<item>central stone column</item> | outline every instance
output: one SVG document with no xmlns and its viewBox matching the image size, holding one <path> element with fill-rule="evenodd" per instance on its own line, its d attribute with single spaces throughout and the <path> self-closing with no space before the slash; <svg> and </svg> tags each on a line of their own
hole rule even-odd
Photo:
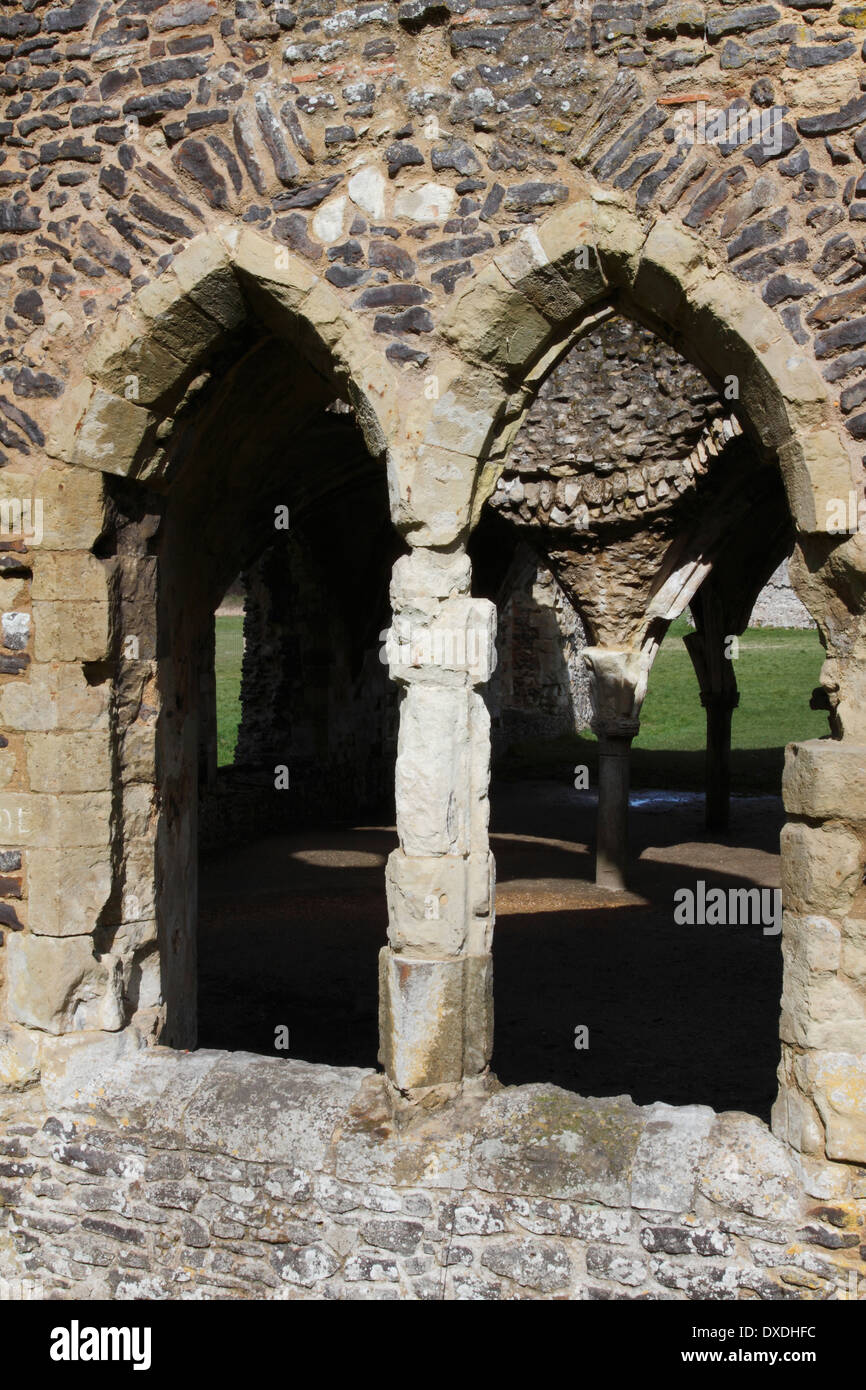
<svg viewBox="0 0 866 1390">
<path fill-rule="evenodd" d="M 706 711 L 705 822 L 707 829 L 727 830 L 730 817 L 730 776 L 732 716 L 740 701 L 733 661 L 727 650 L 730 638 L 734 634 L 733 619 L 726 619 L 725 605 L 710 576 L 691 607 L 697 626 L 683 638 L 699 683 L 701 702 Z"/>
<path fill-rule="evenodd" d="M 639 713 L 646 689 L 648 668 L 639 651 L 621 650 L 599 647 L 586 647 L 582 653 L 590 672 L 590 690 L 593 707 L 591 726 L 599 741 L 599 771 L 595 881 L 598 886 L 616 890 L 625 889 L 628 858 L 628 812 L 631 744 L 640 727 Z"/>
<path fill-rule="evenodd" d="M 495 606 L 469 595 L 471 569 L 468 556 L 417 549 L 394 566 L 391 591 L 394 620 L 386 641 L 390 675 L 402 688 L 396 776 L 396 815 L 400 846 L 389 858 L 387 869 L 388 943 L 380 955 L 380 1059 L 393 1086 L 406 1095 L 436 1087 L 456 1090 L 464 1079 L 485 1072 L 492 1050 L 492 973 L 490 952 L 494 914 L 494 869 L 488 841 L 489 715 L 477 687 L 487 682 L 494 663 Z"/>
</svg>

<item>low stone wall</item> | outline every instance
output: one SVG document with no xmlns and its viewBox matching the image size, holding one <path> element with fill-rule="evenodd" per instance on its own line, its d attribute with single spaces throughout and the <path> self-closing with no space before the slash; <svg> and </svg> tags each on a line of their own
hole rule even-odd
<svg viewBox="0 0 866 1390">
<path fill-rule="evenodd" d="M 129 1055 L 124 1037 L 96 1044 L 81 1036 L 45 1065 L 41 1087 L 0 1093 L 0 1279 L 35 1281 L 45 1296 L 64 1298 L 201 1299 L 842 1299 L 866 1295 L 866 1167 L 795 1159 L 758 1119 L 741 1113 L 717 1114 L 707 1107 L 636 1106 L 627 1098 L 585 1099 L 548 1085 L 501 1088 L 492 1079 L 436 1111 L 392 1114 L 381 1078 L 372 1072 L 212 1051 L 182 1054 L 158 1047 Z"/>
</svg>

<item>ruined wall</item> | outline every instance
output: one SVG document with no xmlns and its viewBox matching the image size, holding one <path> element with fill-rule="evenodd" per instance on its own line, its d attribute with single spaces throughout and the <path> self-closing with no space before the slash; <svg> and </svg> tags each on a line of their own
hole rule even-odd
<svg viewBox="0 0 866 1390">
<path fill-rule="evenodd" d="M 53 1076 L 38 1107 L 30 1096 L 0 1103 L 0 1265 L 6 1277 L 37 1280 L 43 1295 L 68 1298 L 476 1300 L 747 1299 L 791 1301 L 862 1298 L 866 1249 L 866 1169 L 794 1159 L 759 1120 L 739 1113 L 716 1114 L 706 1106 L 636 1106 L 626 1097 L 589 1101 L 552 1086 L 487 1087 L 432 1116 L 395 1127 L 379 1077 L 360 1070 L 205 1051 L 189 1057 L 158 1050 Z"/>
<path fill-rule="evenodd" d="M 397 693 L 381 659 L 379 633 L 388 621 L 385 591 L 370 595 L 371 619 L 378 613 L 379 629 L 372 623 L 365 642 L 354 643 L 339 608 L 329 600 L 330 582 L 310 553 L 290 540 L 265 552 L 245 574 L 244 647 L 241 689 L 242 715 L 233 767 L 222 768 L 202 807 L 200 833 L 208 846 L 239 836 L 251 838 L 279 827 L 313 822 L 350 820 L 375 808 L 386 813 L 392 800 L 397 726 Z M 285 769 L 279 789 L 275 784 L 279 768 Z"/>
<path fill-rule="evenodd" d="M 0 21 L 5 103 L 2 227 L 8 357 L 3 374 L 15 398 L 5 405 L 4 449 L 19 459 L 41 445 L 47 404 L 64 394 L 72 344 L 88 338 L 107 313 L 168 264 L 176 249 L 216 219 L 240 219 L 295 250 L 347 299 L 392 361 L 421 363 L 441 307 L 502 243 L 550 208 L 568 201 L 575 165 L 627 196 L 639 211 L 674 213 L 774 309 L 798 342 L 812 345 L 830 381 L 847 383 L 839 398 L 855 438 L 862 434 L 860 330 L 843 324 L 861 304 L 860 174 L 864 99 L 858 92 L 861 8 L 822 0 L 819 5 L 538 4 L 472 9 L 467 0 L 432 7 L 421 0 L 340 8 L 335 4 L 127 0 L 115 7 L 85 0 L 67 6 L 27 1 Z M 779 118 L 771 144 L 761 148 L 754 123 L 716 139 L 698 117 L 696 91 L 724 111 Z"/>
<path fill-rule="evenodd" d="M 790 581 L 786 560 L 774 573 L 759 596 L 752 613 L 749 626 L 807 629 L 815 627 L 815 622 L 794 591 Z"/>
<path fill-rule="evenodd" d="M 746 508 L 748 462 L 757 456 L 797 523 L 794 578 L 829 640 L 823 683 L 836 741 L 804 745 L 791 757 L 783 857 L 786 975 L 776 1133 L 801 1154 L 846 1161 L 846 1181 L 865 1157 L 862 934 L 864 719 L 862 644 L 863 537 L 830 533 L 827 504 L 862 490 L 864 296 L 862 239 L 865 96 L 861 88 L 860 5 L 635 5 L 471 7 L 466 4 L 231 4 L 226 0 L 78 0 L 69 6 L 28 0 L 0 16 L 3 107 L 0 219 L 4 323 L 0 500 L 41 503 L 44 524 L 4 537 L 3 651 L 0 655 L 4 852 L 2 1080 L 39 1108 L 35 1078 L 92 1036 L 155 1037 L 170 1012 L 172 1042 L 189 1038 L 192 877 L 170 903 L 159 897 L 183 880 L 195 832 L 195 622 L 238 570 L 218 573 L 240 509 L 269 501 L 277 481 L 336 490 L 361 464 L 332 479 L 310 421 L 337 396 L 352 400 L 371 460 L 388 479 L 390 520 L 414 549 L 395 569 L 392 602 L 398 620 L 493 628 L 491 608 L 473 597 L 463 547 L 543 377 L 591 324 L 618 312 L 641 320 L 697 361 L 718 390 L 733 375 L 739 400 L 700 476 L 729 472 Z M 483 1075 L 490 1053 L 490 942 L 494 911 L 487 825 L 488 738 L 483 663 L 442 668 L 422 660 L 391 664 L 403 692 L 396 791 L 401 848 L 388 862 L 389 946 L 382 955 L 382 1060 L 392 1084 L 405 1095 Z M 109 522 L 106 474 L 167 499 L 168 555 L 121 547 Z M 766 112 L 777 142 L 727 119 L 723 138 L 702 126 L 701 93 L 728 113 Z M 612 604 L 609 640 L 627 646 L 633 635 Z M 187 625 L 181 588 L 202 587 Z M 147 640 L 128 650 L 130 613 Z M 658 506 L 658 489 L 641 479 L 647 510 Z M 137 966 L 151 963 L 142 1009 Z"/>
</svg>

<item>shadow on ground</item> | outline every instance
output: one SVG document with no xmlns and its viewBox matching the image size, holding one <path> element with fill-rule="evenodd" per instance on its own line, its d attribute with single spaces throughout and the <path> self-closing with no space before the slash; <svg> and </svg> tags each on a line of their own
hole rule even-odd
<svg viewBox="0 0 866 1390">
<path fill-rule="evenodd" d="M 761 927 L 677 926 L 673 919 L 673 892 L 702 878 L 709 886 L 778 886 L 778 839 L 783 817 L 779 798 L 736 799 L 728 838 L 705 836 L 701 798 L 641 799 L 632 812 L 633 877 L 627 894 L 607 894 L 592 885 L 593 804 L 566 782 L 509 782 L 494 788 L 491 830 L 499 881 L 494 954 L 496 1026 L 493 1067 L 504 1084 L 547 1081 L 587 1095 L 630 1094 L 637 1102 L 706 1103 L 717 1109 L 743 1109 L 767 1119 L 775 1090 L 781 969 L 779 937 L 765 936 Z M 387 936 L 383 865 L 397 838 L 389 828 L 369 826 L 275 836 L 202 858 L 200 889 L 199 1044 L 275 1055 L 276 1029 L 288 1028 L 290 1056 L 337 1065 L 377 1065 L 377 955 Z M 589 1050 L 575 1050 L 575 1027 L 589 1028 Z"/>
</svg>

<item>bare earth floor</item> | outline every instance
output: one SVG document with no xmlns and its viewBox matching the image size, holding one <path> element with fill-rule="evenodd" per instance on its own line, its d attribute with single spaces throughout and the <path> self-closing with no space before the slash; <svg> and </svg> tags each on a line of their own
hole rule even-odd
<svg viewBox="0 0 866 1390">
<path fill-rule="evenodd" d="M 778 936 L 764 935 L 762 926 L 678 926 L 673 919 L 674 893 L 703 879 L 708 887 L 777 887 L 782 806 L 777 798 L 734 798 L 729 836 L 705 834 L 701 798 L 637 794 L 632 801 L 632 890 L 619 895 L 592 885 L 593 799 L 555 782 L 520 782 L 494 788 L 491 831 L 498 878 L 494 959 L 496 1024 L 493 1069 L 503 1083 L 550 1082 L 588 1096 L 631 1095 L 636 1102 L 701 1103 L 767 1117 L 776 1088 L 781 961 Z M 377 955 L 386 938 L 383 862 L 396 843 L 394 830 L 370 825 L 274 836 L 203 858 L 200 885 L 199 1046 L 275 1054 L 276 1029 L 288 1028 L 290 1056 L 337 1065 L 376 1066 Z M 589 1049 L 575 1049 L 575 1028 L 589 1028 Z"/>
</svg>

